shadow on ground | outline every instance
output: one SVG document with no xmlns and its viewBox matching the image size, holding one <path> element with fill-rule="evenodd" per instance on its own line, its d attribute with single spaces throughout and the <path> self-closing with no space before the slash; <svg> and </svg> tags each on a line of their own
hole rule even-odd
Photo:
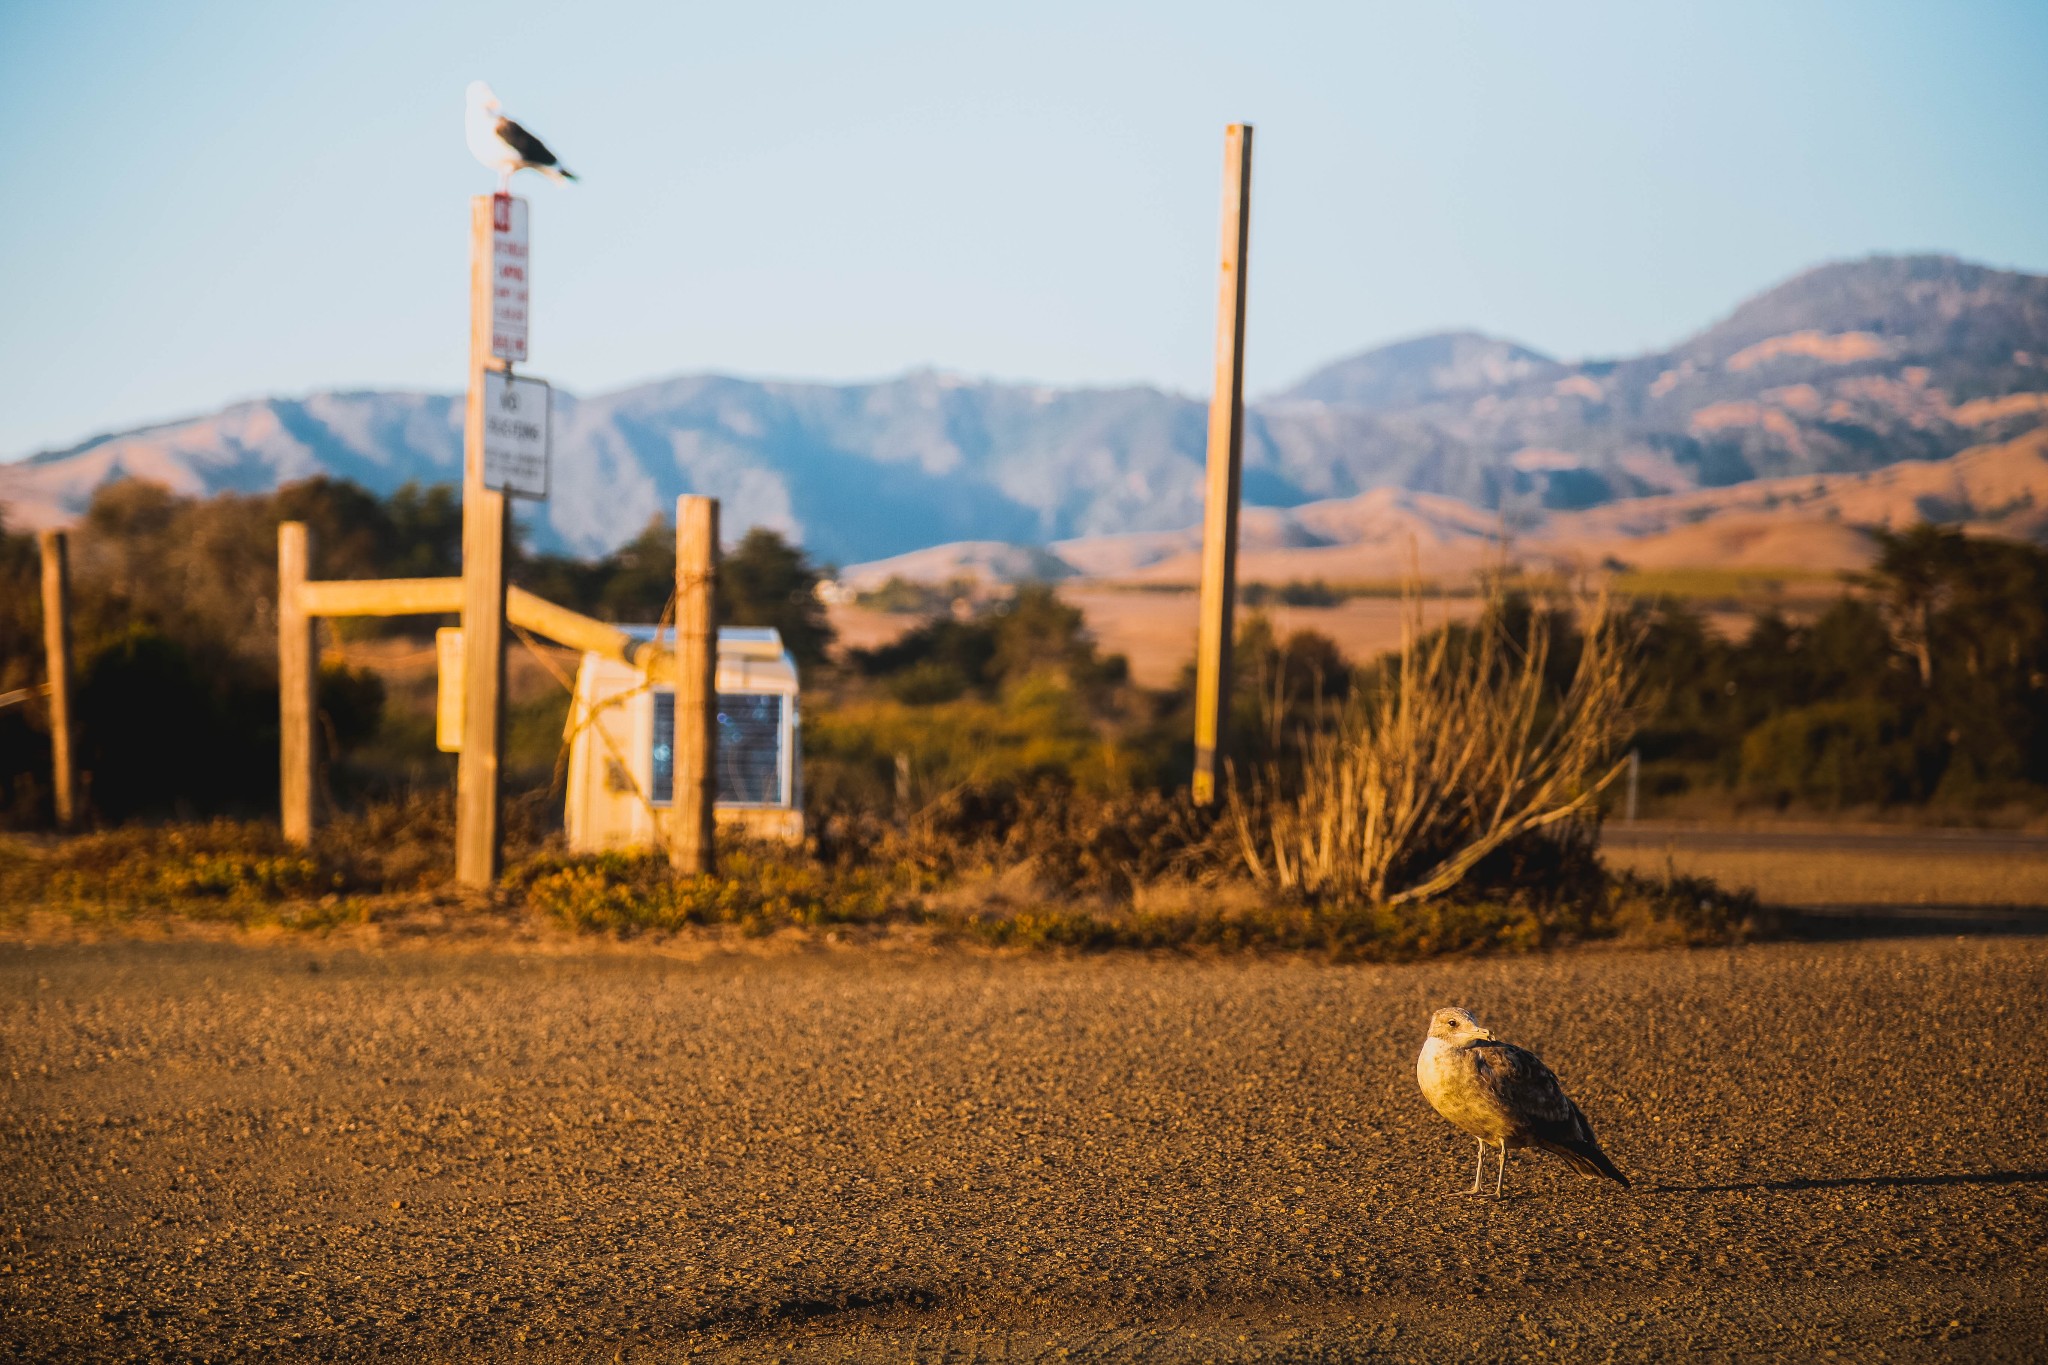
<svg viewBox="0 0 2048 1365">
<path fill-rule="evenodd" d="M 1651 1187 L 1647 1193 L 1699 1193 L 1814 1190 L 1853 1188 L 1894 1189 L 1917 1187 L 1986 1186 L 2021 1184 L 2048 1184 L 2048 1170 L 1962 1173 L 1824 1178 L 1799 1178 L 1786 1180 L 1694 1185 L 1662 1185 Z"/>
<path fill-rule="evenodd" d="M 2048 907 L 2009 905 L 1934 905 L 1904 906 L 1779 907 L 1776 911 L 1784 936 L 1799 940 L 1832 941 L 1879 938 L 1971 935 L 2048 935 Z"/>
</svg>

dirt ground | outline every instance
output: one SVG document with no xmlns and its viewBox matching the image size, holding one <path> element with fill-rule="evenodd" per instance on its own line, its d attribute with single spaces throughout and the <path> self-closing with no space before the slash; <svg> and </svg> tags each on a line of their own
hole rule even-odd
<svg viewBox="0 0 2048 1365">
<path fill-rule="evenodd" d="M 0 1355 L 16 1358 L 750 1358 L 891 1360 L 1705 1358 L 2038 1359 L 2048 1350 L 2047 938 L 2006 935 L 1547 956 L 1400 967 L 1338 966 L 1302 960 L 1001 957 L 832 951 L 686 962 L 624 949 L 565 955 L 175 943 L 0 947 Z M 1473 1148 L 1423 1105 L 1411 1067 L 1431 1006 L 1456 1001 L 1551 1060 L 1635 1185 L 1627 1191 L 1525 1153 L 1510 1160 L 1508 1200 L 1466 1198 Z"/>
</svg>

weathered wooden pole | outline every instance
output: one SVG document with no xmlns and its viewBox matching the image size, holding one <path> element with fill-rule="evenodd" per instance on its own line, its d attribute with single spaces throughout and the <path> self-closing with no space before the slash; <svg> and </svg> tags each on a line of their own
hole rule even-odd
<svg viewBox="0 0 2048 1365">
<path fill-rule="evenodd" d="M 277 616 L 279 639 L 280 791 L 282 831 L 287 842 L 301 846 L 310 842 L 314 823 L 314 735 L 315 685 L 314 620 L 307 610 L 305 591 L 310 559 L 309 531 L 304 523 L 288 521 L 279 524 Z"/>
<path fill-rule="evenodd" d="M 716 564 L 718 553 L 718 502 L 703 496 L 682 496 L 677 504 L 676 623 L 674 694 L 674 754 L 669 846 L 672 866 L 679 875 L 715 872 L 716 728 Z"/>
<path fill-rule="evenodd" d="M 54 813 L 59 828 L 72 828 L 77 818 L 76 765 L 71 699 L 72 649 L 69 615 L 68 550 L 67 536 L 63 531 L 47 530 L 40 533 L 42 599 L 48 682 Z"/>
<path fill-rule="evenodd" d="M 507 496 L 484 485 L 484 377 L 487 370 L 503 366 L 493 355 L 494 195 L 472 198 L 470 355 L 464 453 L 462 626 L 464 657 L 462 746 L 458 766 L 456 829 L 456 878 L 470 887 L 489 887 L 500 871 L 500 759 L 503 735 L 504 645 L 506 587 L 504 557 L 508 513 Z"/>
<path fill-rule="evenodd" d="M 1235 123 L 1226 128 L 1217 328 L 1213 385 L 1208 428 L 1203 557 L 1198 644 L 1194 768 L 1190 793 L 1198 806 L 1215 802 L 1228 738 L 1227 721 L 1231 692 L 1231 667 L 1243 429 L 1242 379 L 1252 140 L 1252 126 Z"/>
</svg>

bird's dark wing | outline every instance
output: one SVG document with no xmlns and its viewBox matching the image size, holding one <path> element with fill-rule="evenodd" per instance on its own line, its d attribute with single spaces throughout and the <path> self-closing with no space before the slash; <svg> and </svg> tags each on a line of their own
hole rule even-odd
<svg viewBox="0 0 2048 1365">
<path fill-rule="evenodd" d="M 542 142 L 514 121 L 506 118 L 499 118 L 496 124 L 496 132 L 527 164 L 538 167 L 551 167 L 557 165 L 557 158 Z"/>
<path fill-rule="evenodd" d="M 1529 1143 L 1562 1156 L 1581 1173 L 1605 1175 L 1626 1185 L 1627 1181 L 1600 1148 L 1588 1121 L 1564 1091 L 1551 1070 L 1534 1054 L 1508 1043 L 1485 1042 L 1472 1045 L 1477 1075 Z"/>
<path fill-rule="evenodd" d="M 1547 1066 L 1534 1054 L 1508 1043 L 1478 1042 L 1470 1047 L 1478 1079 L 1492 1094 L 1504 1112 L 1531 1136 L 1547 1136 L 1549 1131 L 1570 1127 L 1577 1111 Z"/>
</svg>

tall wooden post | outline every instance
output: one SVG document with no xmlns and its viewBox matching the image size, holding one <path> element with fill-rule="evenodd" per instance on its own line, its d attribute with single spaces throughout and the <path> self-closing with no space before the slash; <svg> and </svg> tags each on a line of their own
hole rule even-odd
<svg viewBox="0 0 2048 1365">
<path fill-rule="evenodd" d="M 1235 123 L 1226 128 L 1215 365 L 1208 429 L 1203 561 L 1197 665 L 1195 756 L 1191 795 L 1198 806 L 1215 802 L 1226 744 L 1230 688 L 1243 428 L 1242 378 L 1252 139 L 1252 126 Z"/>
<path fill-rule="evenodd" d="M 684 875 L 715 872 L 716 728 L 716 564 L 718 553 L 718 502 L 703 496 L 682 496 L 677 504 L 676 635 L 674 694 L 675 737 L 669 853 L 674 870 Z"/>
<path fill-rule="evenodd" d="M 314 820 L 314 734 L 315 686 L 314 621 L 306 606 L 304 587 L 309 573 L 310 547 L 308 527 L 303 523 L 287 521 L 279 525 L 277 614 L 279 638 L 280 770 L 281 824 L 286 841 L 300 846 L 310 842 Z"/>
<path fill-rule="evenodd" d="M 76 765 L 71 700 L 72 657 L 69 606 L 67 535 L 63 531 L 47 530 L 40 533 L 42 599 L 48 682 L 54 809 L 59 828 L 70 828 L 76 821 Z"/>
<path fill-rule="evenodd" d="M 471 324 L 463 496 L 463 592 L 461 618 L 464 656 L 462 745 L 458 767 L 456 837 L 456 879 L 462 884 L 478 888 L 492 885 L 500 869 L 500 759 L 503 735 L 505 584 L 504 552 L 508 511 L 506 495 L 484 487 L 484 372 L 503 366 L 492 356 L 493 254 L 493 195 L 472 198 L 471 267 Z"/>
</svg>

